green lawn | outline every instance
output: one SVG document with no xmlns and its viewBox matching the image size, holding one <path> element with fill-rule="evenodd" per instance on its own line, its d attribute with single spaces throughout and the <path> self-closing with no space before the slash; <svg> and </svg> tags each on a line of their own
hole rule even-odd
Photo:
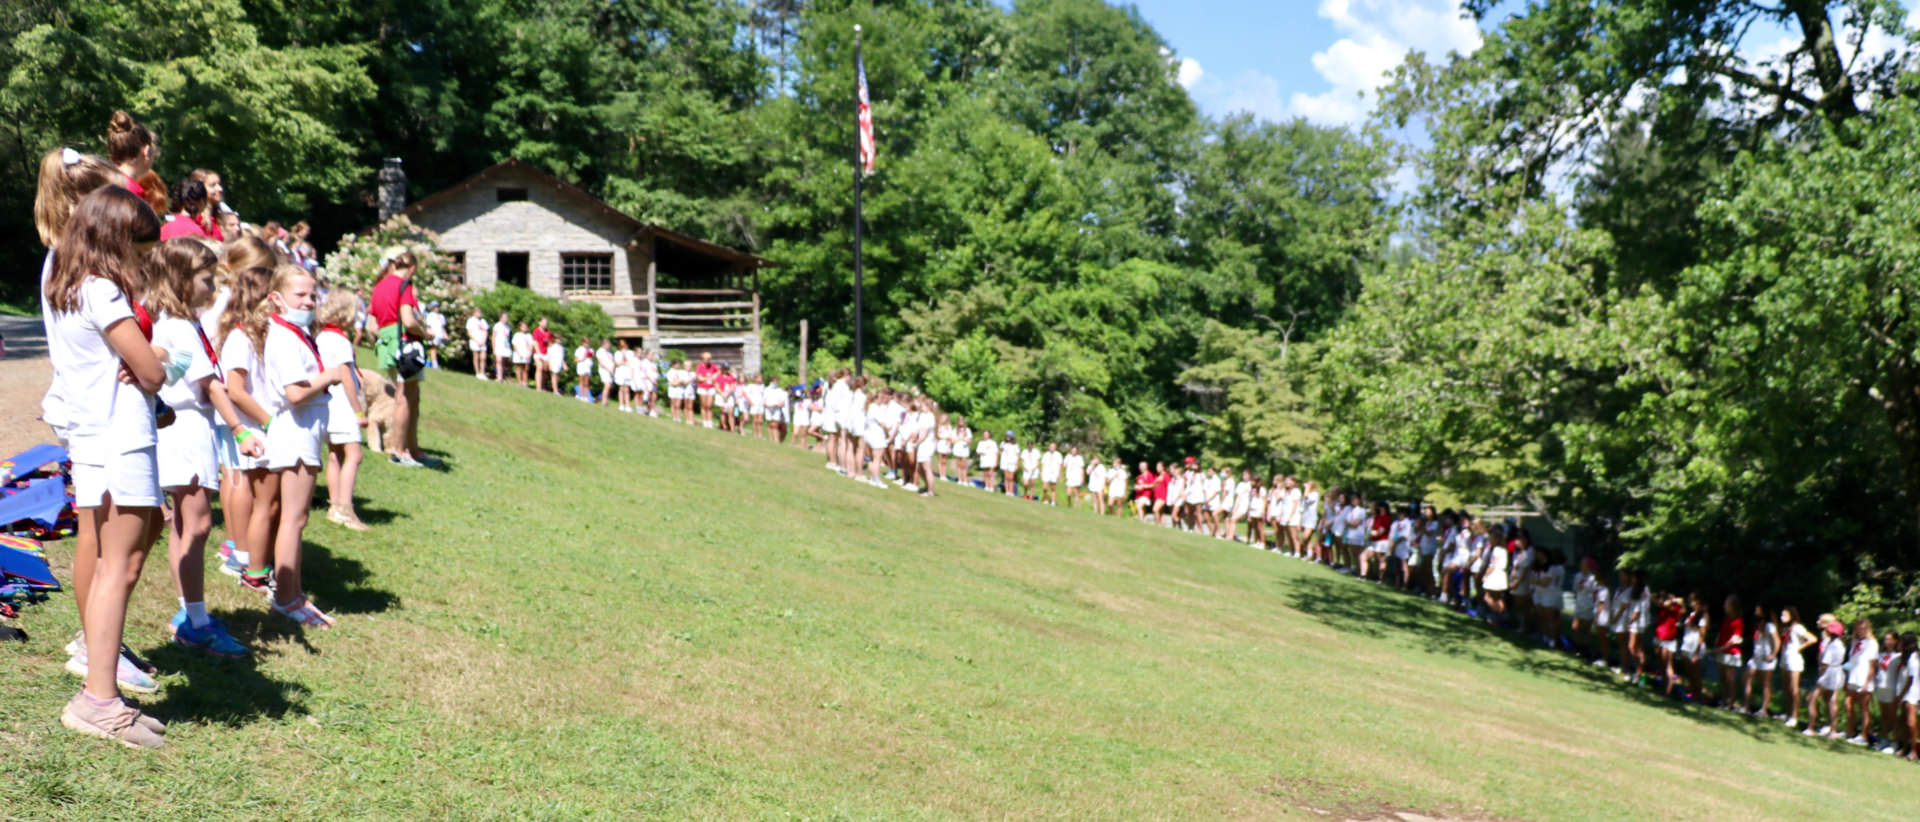
<svg viewBox="0 0 1920 822">
<path fill-rule="evenodd" d="M 174 606 L 163 556 L 150 561 L 128 638 L 170 671 L 149 711 L 173 724 L 164 752 L 128 751 L 62 730 L 56 716 L 78 683 L 62 671 L 60 646 L 76 626 L 69 596 L 29 611 L 30 644 L 0 647 L 0 819 L 614 818 L 1369 818 L 1400 809 L 1465 818 L 1913 819 L 1920 804 L 1920 768 L 1718 712 L 1680 707 L 1622 686 L 1581 664 L 1467 624 L 1437 607 L 1251 549 L 947 487 L 935 501 L 837 480 L 814 456 L 445 374 L 430 382 L 426 442 L 448 456 L 449 474 L 370 465 L 362 480 L 366 536 L 318 522 L 310 528 L 310 592 L 341 620 L 335 631 L 298 633 L 225 578 L 210 572 L 213 608 L 259 649 L 255 662 L 216 661 L 167 648 L 162 629 Z M 49 546 L 63 566 L 69 543 Z"/>
</svg>

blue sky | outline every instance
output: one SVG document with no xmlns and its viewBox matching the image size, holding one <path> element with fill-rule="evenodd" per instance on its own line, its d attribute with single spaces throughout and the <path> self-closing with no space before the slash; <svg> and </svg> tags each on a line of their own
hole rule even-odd
<svg viewBox="0 0 1920 822">
<path fill-rule="evenodd" d="M 1204 113 L 1215 117 L 1242 110 L 1276 122 L 1298 116 L 1323 124 L 1342 125 L 1359 122 L 1371 107 L 1370 93 L 1384 83 L 1384 75 L 1412 48 L 1440 56 L 1450 50 L 1470 51 L 1480 43 L 1479 29 L 1460 15 L 1457 0 L 1135 0 L 1142 16 L 1163 36 L 1183 63 L 1181 80 Z"/>
</svg>

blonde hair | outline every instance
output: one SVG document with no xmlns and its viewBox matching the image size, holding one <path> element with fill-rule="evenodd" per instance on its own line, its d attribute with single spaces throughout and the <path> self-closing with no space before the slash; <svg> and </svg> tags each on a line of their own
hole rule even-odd
<svg viewBox="0 0 1920 822">
<path fill-rule="evenodd" d="M 126 177 L 116 166 L 97 155 L 81 154 L 68 147 L 47 152 L 41 159 L 33 211 L 35 227 L 42 244 L 50 249 L 56 246 L 79 198 L 105 185 L 124 184 Z"/>
<path fill-rule="evenodd" d="M 153 144 L 154 140 L 152 133 L 125 111 L 115 111 L 111 116 L 106 136 L 106 143 L 110 160 L 115 163 L 122 163 L 133 159 L 139 155 L 143 149 Z"/>
<path fill-rule="evenodd" d="M 379 276 L 383 277 L 390 273 L 394 267 L 401 265 L 417 269 L 417 261 L 412 252 L 401 246 L 395 246 L 388 249 L 383 256 Z"/>
<path fill-rule="evenodd" d="M 336 289 L 330 291 L 326 299 L 321 303 L 316 316 L 318 322 L 324 326 L 328 325 L 348 328 L 359 309 L 359 299 L 350 289 Z"/>
<path fill-rule="evenodd" d="M 241 329 L 252 342 L 256 356 L 263 353 L 267 319 L 271 312 L 266 299 L 274 272 L 269 268 L 256 266 L 238 270 L 233 274 L 229 303 L 219 318 L 216 333 L 216 346 L 223 346 L 228 335 L 235 329 Z"/>
<path fill-rule="evenodd" d="M 196 237 L 176 237 L 154 247 L 147 256 L 144 269 L 147 285 L 145 304 L 153 312 L 176 318 L 189 318 L 197 307 L 192 304 L 193 280 L 201 271 L 217 267 L 220 258 L 209 244 Z"/>
<path fill-rule="evenodd" d="M 224 250 L 224 257 L 230 271 L 238 271 L 248 268 L 258 267 L 271 269 L 278 264 L 276 256 L 270 246 L 255 235 L 249 234 L 226 243 Z"/>
<path fill-rule="evenodd" d="M 282 293 L 298 278 L 315 279 L 312 273 L 299 266 L 290 264 L 283 264 L 274 268 L 269 291 L 271 293 Z"/>
</svg>

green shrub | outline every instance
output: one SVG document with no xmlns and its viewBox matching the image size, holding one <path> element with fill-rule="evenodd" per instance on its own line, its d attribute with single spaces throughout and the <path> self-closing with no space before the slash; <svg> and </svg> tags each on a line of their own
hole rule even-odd
<svg viewBox="0 0 1920 822">
<path fill-rule="evenodd" d="M 557 342 L 565 344 L 567 355 L 562 384 L 571 386 L 574 374 L 572 351 L 585 337 L 593 348 L 612 335 L 612 319 L 597 305 L 584 302 L 567 302 L 541 295 L 522 287 L 502 283 L 472 295 L 473 304 L 481 309 L 482 315 L 491 325 L 504 311 L 517 332 L 520 323 L 524 321 L 530 330 L 536 327 L 539 319 L 546 318 Z M 464 323 L 464 316 L 458 321 Z"/>
</svg>

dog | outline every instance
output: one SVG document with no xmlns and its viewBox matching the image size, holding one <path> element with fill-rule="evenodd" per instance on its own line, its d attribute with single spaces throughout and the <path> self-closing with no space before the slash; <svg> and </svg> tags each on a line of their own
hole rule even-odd
<svg viewBox="0 0 1920 822">
<path fill-rule="evenodd" d="M 386 435 L 392 432 L 396 387 L 377 372 L 359 368 L 363 395 L 366 399 L 368 424 L 365 432 L 366 448 L 375 454 L 385 452 L 384 443 Z"/>
</svg>

